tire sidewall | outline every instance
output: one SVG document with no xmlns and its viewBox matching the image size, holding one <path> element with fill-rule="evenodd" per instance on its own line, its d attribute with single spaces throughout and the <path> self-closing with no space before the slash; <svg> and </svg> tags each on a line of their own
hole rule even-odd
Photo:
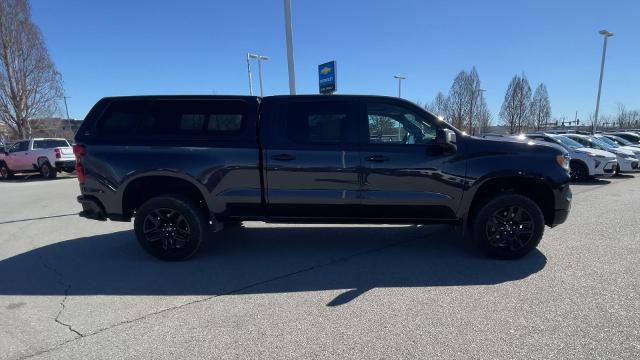
<svg viewBox="0 0 640 360">
<path fill-rule="evenodd" d="M 139 244 L 150 254 L 158 259 L 170 261 L 184 260 L 189 258 L 195 254 L 199 248 L 207 231 L 206 228 L 208 221 L 203 213 L 192 201 L 185 197 L 178 195 L 163 195 L 151 199 L 145 202 L 136 212 L 134 223 L 134 230 Z M 189 243 L 181 249 L 167 252 L 147 242 L 143 229 L 146 216 L 154 210 L 160 208 L 166 208 L 175 210 L 185 217 L 191 231 Z"/>
<path fill-rule="evenodd" d="M 10 170 L 9 169 L 5 163 L 0 163 L 0 180 L 8 180 L 11 176 Z"/>
<path fill-rule="evenodd" d="M 55 169 L 53 168 L 49 162 L 46 162 L 41 165 L 40 170 L 41 175 L 45 178 L 50 179 L 51 179 L 55 178 L 57 174 Z"/>
<path fill-rule="evenodd" d="M 515 259 L 523 257 L 532 251 L 539 243 L 543 235 L 545 224 L 542 212 L 535 202 L 524 196 L 516 194 L 502 194 L 491 198 L 480 208 L 476 214 L 473 224 L 473 228 L 474 238 L 477 244 L 487 256 L 500 259 Z M 532 238 L 528 244 L 524 247 L 514 251 L 507 248 L 503 248 L 495 247 L 490 245 L 486 234 L 486 225 L 491 216 L 498 210 L 514 205 L 519 206 L 526 210 L 530 215 L 534 224 Z"/>
</svg>

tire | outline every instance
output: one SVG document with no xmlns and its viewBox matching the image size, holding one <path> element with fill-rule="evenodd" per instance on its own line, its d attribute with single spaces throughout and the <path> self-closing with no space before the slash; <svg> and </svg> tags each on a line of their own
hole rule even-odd
<svg viewBox="0 0 640 360">
<path fill-rule="evenodd" d="M 152 198 L 144 203 L 136 212 L 134 223 L 135 234 L 140 245 L 151 255 L 161 260 L 172 261 L 188 259 L 196 253 L 208 231 L 209 220 L 195 202 L 186 197 L 175 194 L 168 194 Z"/>
<path fill-rule="evenodd" d="M 40 172 L 43 178 L 50 179 L 54 179 L 57 177 L 57 173 L 56 169 L 53 168 L 49 162 L 44 162 L 40 167 Z"/>
<path fill-rule="evenodd" d="M 13 174 L 4 162 L 0 163 L 0 180 L 6 180 L 11 179 L 13 178 Z"/>
<path fill-rule="evenodd" d="M 545 223 L 542 212 L 536 203 L 529 198 L 518 194 L 505 193 L 491 197 L 479 208 L 474 217 L 472 229 L 474 239 L 488 257 L 500 259 L 515 259 L 523 257 L 533 250 L 539 243 L 543 235 Z"/>
<path fill-rule="evenodd" d="M 0 165 L 0 180 L 8 180 L 13 178 L 13 174 L 7 165 L 3 162 L 1 162 Z"/>
<path fill-rule="evenodd" d="M 587 167 L 583 164 L 579 162 L 572 162 L 570 165 L 570 172 L 571 180 L 574 181 L 584 181 L 588 179 L 589 177 L 589 173 Z"/>
</svg>

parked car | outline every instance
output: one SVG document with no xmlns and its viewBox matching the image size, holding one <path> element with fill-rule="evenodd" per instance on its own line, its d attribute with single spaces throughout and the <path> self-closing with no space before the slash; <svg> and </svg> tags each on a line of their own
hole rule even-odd
<svg viewBox="0 0 640 360">
<path fill-rule="evenodd" d="M 605 137 L 616 143 L 618 145 L 628 147 L 626 148 L 640 149 L 640 144 L 635 144 L 627 140 L 616 135 L 608 134 L 603 134 L 601 135 Z"/>
<path fill-rule="evenodd" d="M 496 141 L 467 136 L 413 103 L 388 96 L 277 96 L 260 98 L 244 96 L 169 96 L 104 98 L 95 105 L 76 134 L 77 173 L 81 191 L 82 217 L 100 220 L 130 221 L 133 216 L 136 237 L 144 249 L 154 256 L 168 260 L 184 259 L 194 254 L 210 230 L 219 231 L 228 223 L 250 220 L 313 223 L 437 223 L 458 224 L 477 241 L 489 256 L 512 259 L 524 256 L 538 245 L 545 227 L 563 223 L 568 216 L 571 199 L 567 152 L 558 148 L 526 141 Z"/>
<path fill-rule="evenodd" d="M 532 133 L 524 135 L 530 139 L 553 144 L 561 147 L 567 150 L 571 158 L 570 165 L 570 172 L 572 180 L 577 181 L 584 181 L 595 177 L 612 176 L 617 166 L 616 155 L 605 151 L 589 148 L 564 135 L 545 133 Z"/>
<path fill-rule="evenodd" d="M 610 132 L 605 134 L 610 135 L 614 135 L 624 139 L 630 142 L 634 145 L 640 145 L 640 134 L 639 134 L 632 132 Z"/>
<path fill-rule="evenodd" d="M 570 138 L 589 148 L 601 150 L 609 152 L 616 156 L 617 164 L 615 169 L 615 173 L 628 172 L 636 171 L 638 168 L 638 160 L 633 151 L 621 148 L 616 145 L 610 145 L 607 143 L 598 139 L 593 136 L 581 134 L 566 134 L 565 136 Z"/>
<path fill-rule="evenodd" d="M 34 139 L 18 141 L 0 154 L 0 179 L 7 179 L 13 176 L 14 173 L 30 173 L 39 172 L 43 177 L 51 179 L 56 177 L 59 171 L 72 172 L 75 170 L 75 158 L 71 147 L 66 139 L 50 138 L 37 138 Z"/>
<path fill-rule="evenodd" d="M 640 145 L 638 146 L 632 146 L 624 145 L 603 134 L 596 134 L 592 136 L 612 147 L 631 151 L 635 156 L 636 158 L 640 159 Z M 627 140 L 621 139 L 625 142 Z"/>
</svg>

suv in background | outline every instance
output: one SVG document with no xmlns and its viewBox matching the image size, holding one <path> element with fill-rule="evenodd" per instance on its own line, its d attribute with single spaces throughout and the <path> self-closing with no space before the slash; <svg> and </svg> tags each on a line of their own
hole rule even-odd
<svg viewBox="0 0 640 360">
<path fill-rule="evenodd" d="M 52 179 L 56 177 L 58 172 L 64 171 L 70 173 L 75 170 L 75 159 L 72 148 L 66 139 L 56 138 L 37 138 L 35 139 L 18 141 L 11 146 L 0 153 L 0 179 L 7 179 L 12 177 L 16 173 L 31 173 L 38 172 L 45 178 Z"/>
<path fill-rule="evenodd" d="M 624 139 L 636 146 L 640 145 L 640 134 L 638 134 L 634 132 L 609 132 L 604 135 L 614 135 L 616 136 Z"/>
<path fill-rule="evenodd" d="M 577 181 L 584 181 L 594 177 L 612 176 L 617 166 L 616 155 L 605 151 L 589 148 L 564 135 L 545 133 L 531 133 L 525 135 L 527 138 L 560 146 L 568 151 L 571 158 L 570 165 L 570 172 L 572 180 Z"/>
<path fill-rule="evenodd" d="M 564 136 L 568 137 L 578 142 L 586 147 L 610 152 L 616 156 L 617 164 L 615 171 L 616 175 L 622 172 L 630 172 L 638 170 L 638 160 L 633 151 L 621 148 L 614 143 L 613 145 L 603 140 L 601 140 L 594 136 L 582 134 L 565 134 Z"/>
</svg>

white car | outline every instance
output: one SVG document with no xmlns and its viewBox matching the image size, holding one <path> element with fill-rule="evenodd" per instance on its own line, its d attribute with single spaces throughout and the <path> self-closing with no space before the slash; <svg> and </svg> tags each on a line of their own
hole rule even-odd
<svg viewBox="0 0 640 360">
<path fill-rule="evenodd" d="M 43 177 L 52 179 L 56 177 L 58 172 L 64 171 L 69 173 L 74 171 L 76 163 L 75 156 L 72 148 L 66 139 L 50 138 L 37 138 L 34 139 L 18 141 L 0 154 L 0 179 L 8 179 L 15 173 L 30 173 L 37 172 L 41 173 Z"/>
<path fill-rule="evenodd" d="M 535 133 L 524 135 L 528 138 L 537 141 L 541 141 L 559 146 L 567 150 L 571 158 L 570 165 L 570 172 L 572 180 L 577 181 L 583 181 L 591 177 L 601 177 L 612 176 L 617 166 L 616 156 L 609 152 L 585 147 L 581 144 L 563 135 L 543 133 Z"/>
<path fill-rule="evenodd" d="M 624 150 L 629 151 L 638 159 L 639 163 L 638 167 L 634 170 L 640 170 L 640 146 L 633 146 L 621 145 L 617 143 L 617 142 L 606 136 L 601 134 L 597 134 L 593 136 L 600 141 L 613 148 L 614 149 Z"/>
<path fill-rule="evenodd" d="M 609 139 L 614 142 L 619 146 L 623 146 L 634 149 L 640 149 L 640 144 L 635 144 L 623 138 L 613 134 L 597 134 Z"/>
<path fill-rule="evenodd" d="M 586 147 L 606 151 L 616 155 L 617 165 L 615 173 L 636 171 L 638 168 L 638 159 L 632 151 L 618 148 L 614 148 L 603 142 L 589 135 L 579 134 L 566 134 L 564 135 L 578 142 Z"/>
</svg>

